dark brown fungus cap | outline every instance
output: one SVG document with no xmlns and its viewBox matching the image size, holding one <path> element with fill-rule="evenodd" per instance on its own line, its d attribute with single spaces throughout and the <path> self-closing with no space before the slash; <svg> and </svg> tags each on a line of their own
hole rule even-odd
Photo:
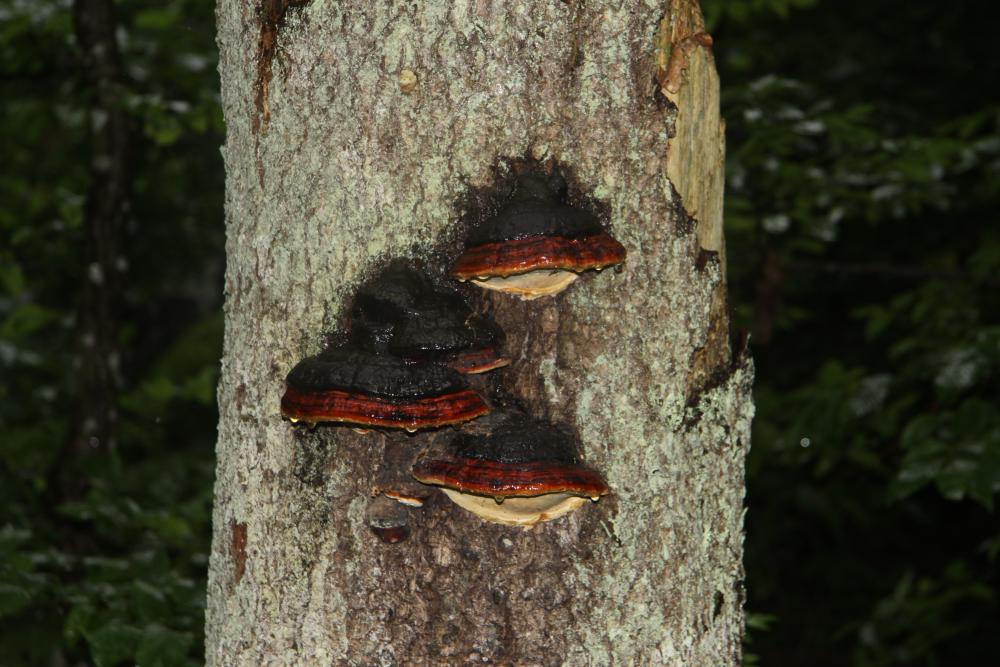
<svg viewBox="0 0 1000 667">
<path fill-rule="evenodd" d="M 595 215 L 566 203 L 565 183 L 557 175 L 547 177 L 537 173 L 528 173 L 520 177 L 510 198 L 495 216 L 470 230 L 466 242 L 466 249 L 451 269 L 451 275 L 460 280 L 472 280 L 480 287 L 517 294 L 526 300 L 559 293 L 575 280 L 579 272 L 592 269 L 598 270 L 622 263 L 626 255 L 625 247 L 604 231 Z"/>
<path fill-rule="evenodd" d="M 377 277 L 360 288 L 352 309 L 351 339 L 357 345 L 375 352 L 392 354 L 410 360 L 429 361 L 446 365 L 463 373 L 481 373 L 510 363 L 501 353 L 504 338 L 502 330 L 487 317 L 475 315 L 460 292 L 450 285 L 412 267 L 403 260 L 393 262 Z"/>
<path fill-rule="evenodd" d="M 448 366 L 462 373 L 470 374 L 486 372 L 509 364 L 510 360 L 502 355 L 501 350 L 504 337 L 500 327 L 486 317 L 473 315 L 461 321 L 456 321 L 451 313 L 428 311 L 425 316 L 406 320 L 400 326 L 389 348 L 392 353 L 410 359 L 434 361 Z"/>
<path fill-rule="evenodd" d="M 454 502 L 488 520 L 505 524 L 529 526 L 558 517 L 580 506 L 589 498 L 595 501 L 608 493 L 608 487 L 599 473 L 579 462 L 573 437 L 547 423 L 518 416 L 507 420 L 486 437 L 462 434 L 455 438 L 447 455 L 424 457 L 413 466 L 413 475 L 420 482 L 441 487 Z"/>
<path fill-rule="evenodd" d="M 286 378 L 286 390 L 281 402 L 281 414 L 293 421 L 318 422 L 336 422 L 364 427 L 401 428 L 410 431 L 459 423 L 473 419 L 488 412 L 488 407 L 480 396 L 469 388 L 460 374 L 450 368 L 426 363 L 409 363 L 395 357 L 378 355 L 351 347 L 340 347 L 305 359 L 295 366 Z"/>
</svg>

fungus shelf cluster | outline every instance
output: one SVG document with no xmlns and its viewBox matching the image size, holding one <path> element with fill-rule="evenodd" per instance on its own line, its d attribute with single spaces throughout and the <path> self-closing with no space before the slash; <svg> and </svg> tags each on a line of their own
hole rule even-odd
<svg viewBox="0 0 1000 667">
<path fill-rule="evenodd" d="M 347 342 L 302 360 L 288 373 L 280 413 L 292 422 L 329 423 L 367 429 L 401 429 L 409 432 L 463 424 L 491 412 L 491 404 L 468 384 L 467 376 L 491 371 L 511 363 L 503 354 L 504 333 L 489 317 L 476 314 L 460 291 L 443 280 L 397 259 L 360 288 L 353 303 Z M 491 522 L 524 526 L 557 518 L 609 492 L 601 474 L 581 463 L 575 438 L 556 426 L 515 412 L 501 412 L 486 420 L 490 426 L 461 430 L 442 452 L 424 453 L 409 470 L 410 456 L 404 465 L 387 459 L 368 513 L 368 523 L 377 536 L 390 544 L 408 537 L 405 506 L 421 507 L 426 496 L 420 489 L 439 488 L 457 505 Z M 521 175 L 495 214 L 470 228 L 464 250 L 448 272 L 453 279 L 530 299 L 558 294 L 575 281 L 579 273 L 622 264 L 626 250 L 603 229 L 595 216 L 566 202 L 566 183 L 559 174 L 535 169 Z"/>
<path fill-rule="evenodd" d="M 500 354 L 503 332 L 488 318 L 475 316 L 459 291 L 397 260 L 359 291 L 353 307 L 349 342 L 298 362 L 286 378 L 286 390 L 281 403 L 282 415 L 293 421 L 339 423 L 358 427 L 418 430 L 462 423 L 487 413 L 489 409 L 482 397 L 470 388 L 462 374 L 481 373 L 510 363 Z"/>
<path fill-rule="evenodd" d="M 483 373 L 509 364 L 510 360 L 502 356 L 503 331 L 487 317 L 476 315 L 458 290 L 397 260 L 393 262 L 376 278 L 360 288 L 353 305 L 351 338 L 358 346 L 379 354 L 390 354 L 409 362 L 430 362 L 450 367 L 463 374 Z"/>
</svg>

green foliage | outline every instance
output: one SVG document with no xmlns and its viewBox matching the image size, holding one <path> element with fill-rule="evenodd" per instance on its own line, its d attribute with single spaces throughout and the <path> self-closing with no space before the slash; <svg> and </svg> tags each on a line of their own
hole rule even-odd
<svg viewBox="0 0 1000 667">
<path fill-rule="evenodd" d="M 979 582 L 964 562 L 958 561 L 949 565 L 940 577 L 918 577 L 910 570 L 903 574 L 890 594 L 877 603 L 871 615 L 858 630 L 858 643 L 854 658 L 855 663 L 867 667 L 879 667 L 892 665 L 933 664 L 950 664 L 946 661 L 934 660 L 940 647 L 966 638 L 969 623 L 985 636 L 995 629 L 986 620 L 996 603 L 996 593 L 989 585 Z"/>
<path fill-rule="evenodd" d="M 759 656 L 752 652 L 753 638 L 755 632 L 765 632 L 770 628 L 775 619 L 774 615 L 755 613 L 747 610 L 745 621 L 745 634 L 744 641 L 747 650 L 744 651 L 743 662 L 744 667 L 757 667 L 760 663 Z"/>
<path fill-rule="evenodd" d="M 701 4 L 709 28 L 714 30 L 719 22 L 726 19 L 742 23 L 746 22 L 761 14 L 774 14 L 785 18 L 794 9 L 800 9 L 814 6 L 819 0 L 703 0 Z"/>
<path fill-rule="evenodd" d="M 222 167 L 217 148 L 222 140 L 211 3 L 187 0 L 118 2 L 119 43 L 127 78 L 124 103 L 133 125 L 132 206 L 127 228 L 119 231 L 122 293 L 116 296 L 122 375 L 117 448 L 87 457 L 73 457 L 67 449 L 75 399 L 76 314 L 84 259 L 84 208 L 89 180 L 89 86 L 75 48 L 70 3 L 42 0 L 8 3 L 0 9 L 0 137 L 4 158 L 0 183 L 0 387 L 0 645 L 0 664 L 200 665 L 209 536 L 217 369 L 221 346 Z"/>
<path fill-rule="evenodd" d="M 749 609 L 774 616 L 768 628 L 751 628 L 751 652 L 765 665 L 989 665 L 991 630 L 1000 620 L 996 555 L 1000 550 L 994 505 L 1000 486 L 1000 260 L 996 213 L 1000 206 L 1000 95 L 969 83 L 962 73 L 971 69 L 985 82 L 999 75 L 1000 64 L 989 48 L 983 3 L 958 2 L 946 10 L 901 1 L 882 3 L 710 3 L 728 123 L 727 237 L 736 324 L 752 329 L 758 372 L 753 447 L 748 464 L 749 503 L 747 556 Z"/>
</svg>

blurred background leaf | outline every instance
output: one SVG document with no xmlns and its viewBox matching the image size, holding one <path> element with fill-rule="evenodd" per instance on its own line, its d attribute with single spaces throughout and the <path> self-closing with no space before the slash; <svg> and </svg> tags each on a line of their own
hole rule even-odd
<svg viewBox="0 0 1000 667">
<path fill-rule="evenodd" d="M 221 347 L 221 274 L 224 263 L 222 213 L 223 173 L 219 150 L 224 134 L 219 103 L 212 2 L 136 0 L 116 3 L 117 38 L 127 78 L 124 105 L 135 128 L 131 207 L 115 264 L 122 277 L 118 343 L 122 376 L 117 447 L 80 460 L 66 452 L 75 393 L 76 319 L 80 286 L 85 279 L 83 212 L 89 180 L 88 83 L 76 50 L 70 1 L 38 0 L 0 5 L 0 140 L 4 157 L 0 180 L 0 405 L 0 651 L 0 665 L 84 664 L 201 665 L 216 414 L 214 393 Z"/>
</svg>

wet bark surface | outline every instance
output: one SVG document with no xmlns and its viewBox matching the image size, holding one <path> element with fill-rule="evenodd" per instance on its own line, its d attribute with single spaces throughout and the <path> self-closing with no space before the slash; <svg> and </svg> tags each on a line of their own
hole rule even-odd
<svg viewBox="0 0 1000 667">
<path fill-rule="evenodd" d="M 261 33 L 260 13 L 246 3 L 221 1 L 219 37 L 226 121 L 227 217 L 226 340 L 221 385 L 214 544 L 210 571 L 207 656 L 210 664 L 631 664 L 738 665 L 742 630 L 743 462 L 749 438 L 751 366 L 742 351 L 731 357 L 725 323 L 720 211 L 692 218 L 666 172 L 679 107 L 662 100 L 663 58 L 675 24 L 696 35 L 700 24 L 696 3 L 511 2 L 367 3 L 312 2 L 287 11 L 274 35 L 265 124 L 260 122 L 258 72 L 253 46 Z M 498 163 L 519 159 L 553 160 L 570 171 L 575 195 L 597 202 L 611 231 L 630 253 L 621 271 L 588 272 L 561 296 L 529 302 L 464 287 L 480 311 L 491 313 L 505 330 L 511 365 L 474 380 L 493 401 L 504 395 L 577 434 L 585 461 L 605 473 L 612 495 L 563 518 L 528 530 L 484 523 L 433 491 L 423 508 L 406 509 L 410 538 L 388 545 L 369 529 L 365 514 L 388 459 L 404 466 L 419 451 L 455 434 L 452 429 L 414 435 L 354 432 L 340 427 L 295 428 L 279 416 L 279 402 L 288 369 L 344 326 L 353 292 L 392 257 L 412 257 L 443 270 L 457 254 L 469 193 L 495 183 Z M 718 87 L 705 38 L 685 47 L 678 87 Z M 703 141 L 721 151 L 721 127 L 702 122 Z"/>
</svg>

